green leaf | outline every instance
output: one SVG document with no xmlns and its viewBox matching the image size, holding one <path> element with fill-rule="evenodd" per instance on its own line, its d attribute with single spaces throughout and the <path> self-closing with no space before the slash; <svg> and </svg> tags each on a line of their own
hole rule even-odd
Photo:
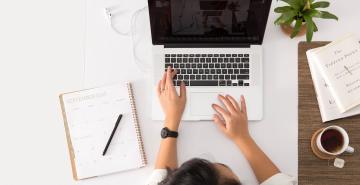
<svg viewBox="0 0 360 185">
<path fill-rule="evenodd" d="M 304 18 L 306 22 L 307 29 L 306 38 L 307 42 L 311 42 L 313 35 L 314 29 L 315 29 L 313 20 L 312 19 L 312 18 L 306 15 L 304 15 Z"/>
<path fill-rule="evenodd" d="M 274 23 L 278 25 L 283 24 L 291 20 L 295 20 L 294 19 L 296 15 L 296 12 L 294 11 L 288 11 L 290 12 L 286 12 L 281 15 L 278 19 L 276 19 Z"/>
<path fill-rule="evenodd" d="M 300 11 L 301 7 L 303 7 L 303 2 L 304 4 L 303 0 L 280 0 L 284 2 L 285 2 L 290 5 L 293 9 L 298 11 L 299 9 Z"/>
<path fill-rule="evenodd" d="M 329 7 L 330 3 L 325 1 L 318 1 L 320 2 L 316 2 L 312 4 L 311 5 L 312 10 L 313 9 L 318 8 L 325 8 Z"/>
<path fill-rule="evenodd" d="M 317 32 L 318 30 L 318 29 L 315 23 L 313 23 L 314 28 L 314 32 Z"/>
<path fill-rule="evenodd" d="M 292 7 L 288 6 L 284 6 L 282 7 L 278 7 L 274 9 L 274 12 L 279 13 L 284 13 L 290 11 L 294 10 L 293 9 Z"/>
<path fill-rule="evenodd" d="M 292 38 L 294 38 L 299 32 L 302 25 L 303 19 L 301 18 L 302 19 L 297 19 L 295 25 L 294 29 L 291 35 L 289 36 Z"/>
<path fill-rule="evenodd" d="M 338 20 L 338 17 L 337 16 L 326 11 L 319 11 L 319 14 L 314 15 L 314 17 L 316 17 L 326 19 L 331 19 Z"/>
</svg>

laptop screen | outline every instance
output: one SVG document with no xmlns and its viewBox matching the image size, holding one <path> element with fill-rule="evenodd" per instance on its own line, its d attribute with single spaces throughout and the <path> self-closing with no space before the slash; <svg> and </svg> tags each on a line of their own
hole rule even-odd
<svg viewBox="0 0 360 185">
<path fill-rule="evenodd" d="M 271 0 L 148 0 L 149 6 L 150 20 L 153 44 L 199 43 L 220 43 L 225 44 L 229 43 L 236 44 L 261 44 L 263 39 L 271 2 Z"/>
</svg>

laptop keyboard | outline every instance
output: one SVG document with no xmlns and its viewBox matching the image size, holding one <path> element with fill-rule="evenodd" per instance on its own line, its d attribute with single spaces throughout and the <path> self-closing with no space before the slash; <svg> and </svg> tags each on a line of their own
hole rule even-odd
<svg viewBox="0 0 360 185">
<path fill-rule="evenodd" d="M 174 85 L 179 86 L 182 80 L 186 86 L 249 86 L 249 79 L 250 69 L 249 54 L 165 54 L 165 70 L 169 66 L 177 70 L 177 74 L 174 78 Z"/>
</svg>

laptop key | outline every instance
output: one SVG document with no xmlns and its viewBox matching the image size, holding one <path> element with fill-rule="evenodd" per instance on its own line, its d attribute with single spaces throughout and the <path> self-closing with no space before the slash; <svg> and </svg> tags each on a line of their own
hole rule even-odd
<svg viewBox="0 0 360 185">
<path fill-rule="evenodd" d="M 213 78 L 215 80 L 217 80 L 219 78 L 218 75 L 214 75 Z"/>
<path fill-rule="evenodd" d="M 170 54 L 165 54 L 165 57 L 170 57 Z"/>
<path fill-rule="evenodd" d="M 179 80 L 183 80 L 183 75 L 176 75 Z"/>
<path fill-rule="evenodd" d="M 194 80 L 196 81 L 190 81 L 190 86 L 218 86 L 218 81 L 212 80 L 204 80 L 198 81 Z"/>
<path fill-rule="evenodd" d="M 169 63 L 170 62 L 170 58 L 165 58 L 165 63 Z"/>
<path fill-rule="evenodd" d="M 243 58 L 242 57 L 241 62 L 249 62 L 249 58 Z"/>
<path fill-rule="evenodd" d="M 237 75 L 237 79 L 241 80 L 245 80 L 249 79 L 249 75 Z"/>
<path fill-rule="evenodd" d="M 185 64 L 180 64 L 180 68 L 185 68 Z"/>
<path fill-rule="evenodd" d="M 220 68 L 220 64 L 215 64 L 215 68 Z"/>
<path fill-rule="evenodd" d="M 243 80 L 239 80 L 238 82 L 238 86 L 243 86 Z"/>
<path fill-rule="evenodd" d="M 249 86 L 249 83 L 244 83 L 244 86 Z"/>
<path fill-rule="evenodd" d="M 183 57 L 188 57 L 188 54 L 183 54 Z"/>
<path fill-rule="evenodd" d="M 225 86 L 226 85 L 226 81 L 222 80 L 220 81 L 219 82 L 219 86 Z"/>
<path fill-rule="evenodd" d="M 205 58 L 200 58 L 200 62 L 203 63 L 205 62 Z"/>
<path fill-rule="evenodd" d="M 220 57 L 225 57 L 225 54 L 220 54 Z"/>
<path fill-rule="evenodd" d="M 190 79 L 192 80 L 195 79 L 195 75 L 190 75 Z"/>
<path fill-rule="evenodd" d="M 188 62 L 188 58 L 183 58 L 183 62 L 186 63 Z"/>
<path fill-rule="evenodd" d="M 189 86 L 189 81 L 185 80 L 185 82 L 184 80 L 185 86 Z"/>
<path fill-rule="evenodd" d="M 210 70 L 209 69 L 205 69 L 205 74 L 209 74 L 210 72 Z"/>
<path fill-rule="evenodd" d="M 210 80 L 212 80 L 213 76 L 211 75 L 207 75 L 207 79 Z"/>
<path fill-rule="evenodd" d="M 226 85 L 229 86 L 233 85 L 232 84 L 232 81 L 230 80 L 228 80 Z"/>
<path fill-rule="evenodd" d="M 179 64 L 174 64 L 174 68 L 179 68 Z"/>
<path fill-rule="evenodd" d="M 249 74 L 249 69 L 240 69 L 240 73 L 243 74 Z"/>
<path fill-rule="evenodd" d="M 216 69 L 216 73 L 219 74 L 221 74 L 221 69 Z"/>
<path fill-rule="evenodd" d="M 214 64 L 209 64 L 209 68 L 214 68 Z"/>
<path fill-rule="evenodd" d="M 222 69 L 222 73 L 221 71 L 222 74 L 227 74 L 227 69 Z"/>
<path fill-rule="evenodd" d="M 202 64 L 197 64 L 197 68 L 202 68 Z"/>
<path fill-rule="evenodd" d="M 176 54 L 171 54 L 171 57 L 176 57 Z"/>
<path fill-rule="evenodd" d="M 169 67 L 173 68 L 173 64 L 165 64 L 165 68 L 167 69 Z"/>
<path fill-rule="evenodd" d="M 236 79 L 236 75 L 231 75 L 231 79 L 234 80 Z"/>
<path fill-rule="evenodd" d="M 220 68 L 221 67 L 222 68 L 226 68 L 226 64 L 221 64 Z"/>
<path fill-rule="evenodd" d="M 195 58 L 195 63 L 199 63 L 200 58 L 199 60 L 199 58 Z"/>
<path fill-rule="evenodd" d="M 177 58 L 177 63 L 181 63 L 182 62 L 182 58 Z"/>
<path fill-rule="evenodd" d="M 201 75 L 201 77 L 204 81 L 207 77 L 206 75 Z"/>
<path fill-rule="evenodd" d="M 199 69 L 199 74 L 204 74 L 204 69 Z"/>
<path fill-rule="evenodd" d="M 239 69 L 234 69 L 234 74 L 239 74 Z"/>
<path fill-rule="evenodd" d="M 243 54 L 238 54 L 238 57 L 243 57 Z"/>
<path fill-rule="evenodd" d="M 236 62 L 238 63 L 242 61 L 241 60 L 240 58 L 236 58 Z"/>
<path fill-rule="evenodd" d="M 206 62 L 209 63 L 211 62 L 211 58 L 206 58 Z"/>
<path fill-rule="evenodd" d="M 218 62 L 221 63 L 223 62 L 223 58 L 218 58 Z"/>
<path fill-rule="evenodd" d="M 195 64 L 191 64 L 191 68 L 194 68 L 192 69 L 196 68 L 197 65 Z"/>
<path fill-rule="evenodd" d="M 192 70 L 191 69 L 187 69 L 187 74 L 192 74 Z"/>
<path fill-rule="evenodd" d="M 192 57 L 196 56 L 193 54 L 188 55 L 191 57 Z"/>
<path fill-rule="evenodd" d="M 189 75 L 184 75 L 184 79 L 187 80 L 189 79 Z"/>
<path fill-rule="evenodd" d="M 182 74 L 186 74 L 186 69 L 181 69 L 180 72 Z"/>
<path fill-rule="evenodd" d="M 229 58 L 224 58 L 224 62 L 229 62 Z"/>
<path fill-rule="evenodd" d="M 215 69 L 211 69 L 210 72 L 212 74 L 216 74 L 216 70 Z"/>
<path fill-rule="evenodd" d="M 203 68 L 208 68 L 208 64 L 204 63 L 206 64 L 203 64 Z"/>
<path fill-rule="evenodd" d="M 201 79 L 201 75 L 196 75 L 196 80 L 200 80 Z"/>
<path fill-rule="evenodd" d="M 171 58 L 171 62 L 174 63 L 176 62 L 176 58 Z"/>
<path fill-rule="evenodd" d="M 193 69 L 193 74 L 198 74 L 198 69 Z"/>
<path fill-rule="evenodd" d="M 190 58 L 187 60 L 191 63 L 194 62 L 194 58 Z"/>
<path fill-rule="evenodd" d="M 238 68 L 244 68 L 244 64 L 240 63 L 239 65 L 238 63 Z"/>
<path fill-rule="evenodd" d="M 249 63 L 245 63 L 244 66 L 244 68 L 249 68 Z"/>
<path fill-rule="evenodd" d="M 237 54 L 232 54 L 232 57 L 237 57 Z"/>
<path fill-rule="evenodd" d="M 190 64 L 186 64 L 185 66 L 186 68 L 190 68 L 192 66 Z"/>
<path fill-rule="evenodd" d="M 225 75 L 225 79 L 230 80 L 230 75 Z"/>
<path fill-rule="evenodd" d="M 235 59 L 234 58 L 230 58 L 230 62 L 233 63 Z"/>
<path fill-rule="evenodd" d="M 245 54 L 244 57 L 249 57 L 249 54 Z"/>
<path fill-rule="evenodd" d="M 231 54 L 226 54 L 226 57 L 231 57 Z"/>
<path fill-rule="evenodd" d="M 225 80 L 225 75 L 219 75 L 219 79 L 223 80 L 224 78 Z"/>
</svg>

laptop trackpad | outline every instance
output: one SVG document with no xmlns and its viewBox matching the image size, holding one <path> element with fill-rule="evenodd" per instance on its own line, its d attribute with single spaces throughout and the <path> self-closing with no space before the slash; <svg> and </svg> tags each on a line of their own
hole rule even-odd
<svg viewBox="0 0 360 185">
<path fill-rule="evenodd" d="M 212 109 L 211 105 L 217 102 L 217 95 L 222 93 L 217 93 L 197 92 L 192 92 L 190 96 L 190 114 L 193 116 L 207 116 L 212 115 L 216 112 Z"/>
</svg>

